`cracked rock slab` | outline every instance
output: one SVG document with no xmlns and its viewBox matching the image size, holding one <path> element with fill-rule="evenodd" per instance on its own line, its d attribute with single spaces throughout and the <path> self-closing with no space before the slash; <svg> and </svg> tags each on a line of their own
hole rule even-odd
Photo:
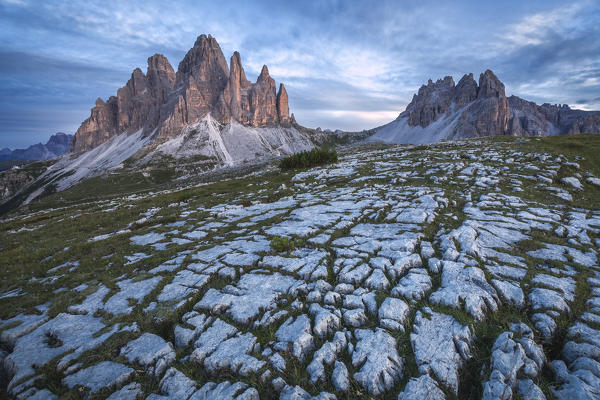
<svg viewBox="0 0 600 400">
<path fill-rule="evenodd" d="M 374 330 L 355 330 L 354 335 L 357 340 L 356 346 L 352 356 L 352 364 L 357 371 L 353 376 L 356 381 L 371 394 L 377 396 L 391 389 L 402 377 L 404 361 L 398 353 L 396 340 L 391 335 L 381 328 Z"/>
<path fill-rule="evenodd" d="M 311 325 L 309 317 L 303 313 L 294 320 L 293 317 L 288 318 L 279 328 L 275 333 L 275 336 L 278 341 L 274 348 L 279 351 L 290 351 L 292 355 L 302 362 L 307 355 L 308 352 L 314 348 L 313 336 L 311 334 Z"/>
<path fill-rule="evenodd" d="M 88 388 L 90 393 L 94 393 L 104 388 L 117 386 L 123 383 L 131 377 L 134 373 L 133 369 L 122 364 L 110 361 L 103 361 L 93 366 L 80 370 L 73 374 L 66 377 L 62 380 L 63 384 L 70 388 L 81 386 Z"/>
<path fill-rule="evenodd" d="M 425 308 L 416 314 L 413 326 L 413 333 L 409 334 L 417 365 L 421 374 L 429 374 L 457 395 L 460 369 L 466 360 L 471 357 L 470 348 L 473 338 L 470 328 L 462 325 L 449 315 L 433 312 L 429 308 Z"/>
<path fill-rule="evenodd" d="M 446 398 L 444 392 L 439 387 L 436 381 L 432 379 L 428 374 L 419 376 L 418 378 L 411 378 L 407 384 L 404 391 L 398 395 L 398 400 L 445 400 Z"/>
<path fill-rule="evenodd" d="M 120 355 L 125 357 L 131 363 L 137 363 L 146 369 L 151 375 L 160 376 L 165 371 L 168 366 L 172 364 L 176 357 L 175 352 L 171 343 L 166 341 L 159 336 L 149 333 L 144 333 L 138 338 L 130 342 L 121 348 Z"/>
<path fill-rule="evenodd" d="M 487 281 L 484 273 L 480 268 L 474 267 L 469 267 L 461 263 L 450 261 L 444 261 L 442 268 L 442 279 L 441 288 L 431 294 L 429 300 L 435 304 L 446 305 L 457 309 L 464 303 L 465 310 L 473 316 L 476 320 L 481 322 L 485 317 L 485 311 L 497 312 L 498 306 L 498 298 L 495 290 Z"/>
</svg>

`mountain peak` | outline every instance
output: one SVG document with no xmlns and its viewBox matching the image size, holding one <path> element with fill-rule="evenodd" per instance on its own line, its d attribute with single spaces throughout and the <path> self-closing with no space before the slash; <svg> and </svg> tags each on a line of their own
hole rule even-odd
<svg viewBox="0 0 600 400">
<path fill-rule="evenodd" d="M 116 97 L 112 97 L 106 102 L 98 100 L 89 117 L 78 129 L 73 147 L 75 152 L 86 151 L 105 142 L 115 135 L 124 133 L 131 134 L 142 129 L 144 137 L 155 132 L 159 141 L 164 141 L 180 134 L 185 126 L 195 123 L 210 113 L 222 125 L 234 120 L 246 126 L 271 126 L 289 122 L 288 96 L 283 85 L 276 93 L 276 85 L 265 64 L 255 83 L 247 80 L 239 51 L 234 52 L 228 64 L 218 43 L 211 35 L 198 35 L 193 47 L 185 54 L 175 73 L 166 56 L 157 53 L 148 58 L 148 68 L 145 76 L 140 68 L 135 69 L 126 85 L 118 90 Z"/>
<path fill-rule="evenodd" d="M 485 72 L 480 75 L 479 81 L 479 85 L 478 98 L 495 97 L 505 97 L 505 89 L 504 85 L 494 73 L 489 68 Z"/>
<path fill-rule="evenodd" d="M 263 65 L 261 72 L 257 80 L 257 82 L 263 81 L 269 78 L 270 78 L 269 71 L 267 65 Z"/>
<path fill-rule="evenodd" d="M 160 71 L 165 71 L 169 73 L 174 73 L 174 71 L 166 56 L 156 53 L 147 59 L 148 68 L 147 69 L 147 75 L 151 75 L 151 72 Z"/>
</svg>

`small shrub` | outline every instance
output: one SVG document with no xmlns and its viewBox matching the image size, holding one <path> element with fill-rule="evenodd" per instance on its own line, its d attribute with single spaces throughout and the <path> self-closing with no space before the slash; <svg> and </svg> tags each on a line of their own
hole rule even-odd
<svg viewBox="0 0 600 400">
<path fill-rule="evenodd" d="M 337 162 L 338 160 L 338 156 L 336 151 L 325 148 L 314 148 L 309 151 L 303 151 L 284 158 L 280 161 L 279 166 L 282 170 L 287 170 L 299 168 L 308 168 L 320 165 Z"/>
<path fill-rule="evenodd" d="M 292 251 L 298 247 L 302 246 L 303 242 L 299 239 L 292 239 L 284 237 L 277 236 L 272 238 L 270 245 L 273 250 L 278 253 Z"/>
</svg>

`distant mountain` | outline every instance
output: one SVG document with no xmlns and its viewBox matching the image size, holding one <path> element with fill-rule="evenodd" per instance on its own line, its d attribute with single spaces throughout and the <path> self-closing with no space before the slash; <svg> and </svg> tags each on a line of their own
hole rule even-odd
<svg viewBox="0 0 600 400">
<path fill-rule="evenodd" d="M 60 132 L 51 136 L 46 144 L 39 143 L 28 147 L 27 149 L 19 149 L 11 150 L 7 148 L 0 150 L 0 161 L 17 160 L 37 161 L 50 159 L 58 157 L 64 154 L 70 150 L 72 141 L 75 136 Z"/>
<path fill-rule="evenodd" d="M 427 85 L 423 85 L 407 107 L 395 121 L 375 129 L 376 133 L 371 139 L 392 143 L 429 143 L 446 140 L 502 135 L 525 136 L 540 136 L 585 133 L 600 133 L 600 112 L 575 110 L 566 105 L 535 104 L 515 96 L 506 97 L 504 85 L 491 70 L 487 70 L 480 76 L 478 85 L 471 74 L 464 75 L 456 86 L 452 77 L 448 76 L 434 83 L 430 79 Z"/>
</svg>

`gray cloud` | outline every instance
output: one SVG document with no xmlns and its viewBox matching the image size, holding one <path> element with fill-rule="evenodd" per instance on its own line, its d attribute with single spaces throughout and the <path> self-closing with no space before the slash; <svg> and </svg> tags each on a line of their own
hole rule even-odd
<svg viewBox="0 0 600 400">
<path fill-rule="evenodd" d="M 586 108 L 600 107 L 600 26 L 600 5 L 595 1 L 582 0 L 566 4 L 558 0 L 507 1 L 500 7 L 492 2 L 464 1 L 448 3 L 426 0 L 365 2 L 357 0 L 230 2 L 198 4 L 192 1 L 162 2 L 155 0 L 124 2 L 113 0 L 80 2 L 75 8 L 71 2 L 36 2 L 29 0 L 14 4 L 0 0 L 0 143 L 0 147 L 23 145 L 44 140 L 58 130 L 72 132 L 89 113 L 89 109 L 97 97 L 107 98 L 124 84 L 135 67 L 145 68 L 146 58 L 156 52 L 165 54 L 175 68 L 200 33 L 210 33 L 218 39 L 227 59 L 235 49 L 241 52 L 248 77 L 255 80 L 263 64 L 267 64 L 273 77 L 289 89 L 291 110 L 304 125 L 358 130 L 378 126 L 394 118 L 404 108 L 421 84 L 450 74 L 457 81 L 465 73 L 479 73 L 490 67 L 506 84 L 507 92 L 538 102 L 568 103 Z"/>
</svg>

